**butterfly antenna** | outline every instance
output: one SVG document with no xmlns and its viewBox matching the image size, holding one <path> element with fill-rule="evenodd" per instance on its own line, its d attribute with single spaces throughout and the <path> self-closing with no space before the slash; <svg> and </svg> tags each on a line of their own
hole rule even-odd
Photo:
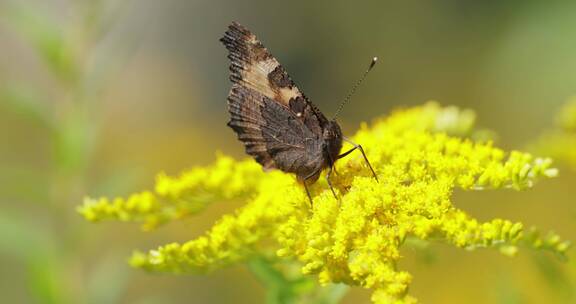
<svg viewBox="0 0 576 304">
<path fill-rule="evenodd" d="M 345 98 L 340 104 L 334 116 L 333 115 L 333 120 L 335 120 L 343 108 L 345 104 L 349 102 L 350 98 L 353 96 L 357 89 L 375 65 L 378 59 L 377 57 L 373 57 L 373 58 L 369 66 L 362 76 L 355 84 L 352 88 L 351 90 Z"/>
</svg>

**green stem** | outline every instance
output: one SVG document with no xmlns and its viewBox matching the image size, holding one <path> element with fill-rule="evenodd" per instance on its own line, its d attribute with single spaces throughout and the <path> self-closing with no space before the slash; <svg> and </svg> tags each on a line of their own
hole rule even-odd
<svg viewBox="0 0 576 304">
<path fill-rule="evenodd" d="M 320 304 L 334 304 L 339 302 L 349 289 L 348 285 L 342 284 L 331 284 L 321 288 L 312 278 L 301 276 L 294 278 L 287 278 L 282 271 L 275 268 L 272 262 L 263 257 L 259 256 L 253 258 L 247 262 L 248 267 L 251 271 L 266 289 L 266 304 L 273 304 L 307 303 Z"/>
<path fill-rule="evenodd" d="M 266 304 L 280 304 L 295 303 L 297 296 L 294 291 L 294 282 L 292 282 L 284 276 L 281 272 L 274 268 L 269 261 L 262 257 L 255 257 L 247 262 L 248 267 L 255 276 L 266 289 Z"/>
</svg>

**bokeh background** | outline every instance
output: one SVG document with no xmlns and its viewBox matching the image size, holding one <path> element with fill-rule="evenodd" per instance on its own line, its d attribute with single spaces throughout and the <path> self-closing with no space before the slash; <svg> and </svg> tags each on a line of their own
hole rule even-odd
<svg viewBox="0 0 576 304">
<path fill-rule="evenodd" d="M 344 132 L 352 135 L 361 121 L 370 121 L 400 106 L 413 106 L 429 100 L 475 109 L 479 124 L 496 132 L 498 145 L 508 149 L 523 149 L 551 126 L 561 105 L 576 92 L 576 1 L 470 1 L 460 0 L 354 1 L 112 0 L 0 0 L 0 294 L 4 303 L 262 303 L 265 291 L 242 265 L 204 276 L 151 275 L 128 267 L 126 260 L 134 248 L 147 249 L 173 241 L 185 241 L 200 234 L 222 214 L 239 206 L 232 203 L 215 205 L 199 216 L 144 234 L 136 225 L 113 223 L 93 224 L 85 222 L 75 211 L 85 195 L 122 195 L 152 187 L 154 175 L 161 170 L 173 175 L 191 166 L 211 163 L 217 150 L 240 158 L 244 156 L 242 146 L 227 126 L 226 97 L 229 88 L 226 52 L 218 40 L 233 19 L 253 30 L 289 72 L 301 89 L 329 116 L 374 55 L 381 61 L 341 115 Z M 522 250 L 517 258 L 508 258 L 488 249 L 468 252 L 433 243 L 426 251 L 406 250 L 402 266 L 415 275 L 411 292 L 425 303 L 576 303 L 576 255 L 566 263 L 544 253 Z M 502 217 L 556 232 L 568 239 L 576 240 L 575 171 L 559 162 L 561 177 L 541 182 L 531 191 L 455 192 L 455 204 L 481 220 Z M 368 302 L 369 293 L 355 288 L 344 299 L 345 303 Z"/>
</svg>

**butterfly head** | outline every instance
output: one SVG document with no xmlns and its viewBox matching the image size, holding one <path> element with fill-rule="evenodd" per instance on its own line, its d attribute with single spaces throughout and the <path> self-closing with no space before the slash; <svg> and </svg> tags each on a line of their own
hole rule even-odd
<svg viewBox="0 0 576 304">
<path fill-rule="evenodd" d="M 323 140 L 323 144 L 324 152 L 328 157 L 329 165 L 332 166 L 339 154 L 342 147 L 342 141 L 343 137 L 341 129 L 336 120 L 331 120 L 326 123 L 322 133 Z"/>
</svg>

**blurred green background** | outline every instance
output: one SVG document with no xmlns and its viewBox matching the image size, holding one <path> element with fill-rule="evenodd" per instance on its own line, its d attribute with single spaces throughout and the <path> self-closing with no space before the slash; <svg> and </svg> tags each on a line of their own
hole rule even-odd
<svg viewBox="0 0 576 304">
<path fill-rule="evenodd" d="M 374 55 L 380 58 L 379 64 L 340 116 L 344 131 L 352 135 L 360 123 L 386 114 L 395 107 L 417 105 L 431 99 L 476 110 L 479 124 L 498 133 L 498 145 L 508 149 L 523 149 L 552 124 L 561 104 L 576 92 L 576 1 L 467 1 L 461 0 L 353 1 L 111 0 L 0 0 L 0 274 L 0 293 L 3 303 L 262 303 L 264 290 L 244 267 L 238 266 L 206 276 L 153 275 L 130 269 L 125 260 L 134 248 L 147 249 L 173 241 L 185 241 L 202 233 L 218 216 L 239 206 L 232 203 L 213 205 L 203 215 L 143 234 L 136 225 L 109 223 L 94 225 L 86 222 L 74 211 L 85 195 L 121 195 L 151 187 L 156 173 L 163 170 L 172 175 L 188 167 L 212 162 L 216 151 L 244 158 L 242 146 L 227 126 L 226 97 L 229 87 L 226 53 L 218 40 L 233 19 L 253 30 L 280 61 L 307 96 L 329 116 Z M 513 259 L 488 250 L 468 252 L 433 243 L 425 252 L 407 248 L 402 266 L 414 275 L 411 293 L 426 303 L 576 303 L 576 256 L 565 263 L 544 253 L 523 250 Z M 575 173 L 560 162 L 561 177 L 540 183 L 531 191 L 456 192 L 455 204 L 481 220 L 502 217 L 555 231 L 567 239 L 576 240 Z M 368 302 L 369 293 L 355 288 L 343 300 L 347 303 Z"/>
</svg>

